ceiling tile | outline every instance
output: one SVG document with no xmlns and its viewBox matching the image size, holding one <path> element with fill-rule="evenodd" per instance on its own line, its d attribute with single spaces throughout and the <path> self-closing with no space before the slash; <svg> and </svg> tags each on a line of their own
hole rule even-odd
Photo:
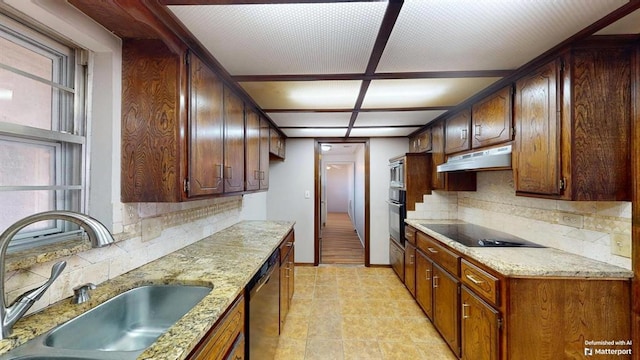
<svg viewBox="0 0 640 360">
<path fill-rule="evenodd" d="M 630 14 L 596 33 L 596 35 L 610 35 L 633 34 L 640 34 L 640 10 L 636 10 L 636 11 Z"/>
<path fill-rule="evenodd" d="M 349 124 L 351 116 L 351 112 L 335 113 L 321 113 L 318 112 L 314 113 L 266 113 L 274 122 L 278 127 L 347 127 Z"/>
<path fill-rule="evenodd" d="M 390 137 L 407 136 L 415 131 L 419 129 L 419 127 L 393 128 L 389 128 L 379 127 L 377 128 L 353 128 L 350 133 L 349 137 Z"/>
<path fill-rule="evenodd" d="M 568 38 L 627 2 L 626 0 L 568 1 L 523 1 L 501 0 L 478 1 L 474 0 L 432 0 L 428 1 L 405 1 L 377 69 L 378 72 L 452 71 L 515 69 Z"/>
<path fill-rule="evenodd" d="M 447 111 L 442 110 L 430 110 L 426 111 L 402 111 L 360 112 L 353 126 L 396 126 L 417 125 L 421 126 L 426 124 L 433 120 L 440 115 Z"/>
<path fill-rule="evenodd" d="M 361 81 L 355 80 L 348 81 L 292 81 L 256 82 L 241 82 L 240 84 L 249 95 L 253 98 L 262 109 L 348 109 L 353 107 L 355 103 L 360 90 Z"/>
<path fill-rule="evenodd" d="M 231 75 L 256 75 L 330 73 L 364 73 L 387 5 L 382 2 L 343 2 L 337 3 L 294 4 L 201 5 L 172 6 L 168 7 L 223 66 Z"/>
<path fill-rule="evenodd" d="M 462 102 L 466 99 L 500 79 L 491 76 L 490 78 L 451 78 L 375 80 L 371 82 L 361 108 L 395 108 L 418 107 L 454 106 Z"/>
<path fill-rule="evenodd" d="M 281 128 L 287 137 L 344 137 L 346 134 L 346 128 Z"/>
</svg>

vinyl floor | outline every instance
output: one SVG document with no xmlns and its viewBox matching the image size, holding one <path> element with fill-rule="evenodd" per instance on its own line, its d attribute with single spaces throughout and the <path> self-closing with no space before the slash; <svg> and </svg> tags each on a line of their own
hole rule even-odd
<svg viewBox="0 0 640 360">
<path fill-rule="evenodd" d="M 295 290 L 292 305 L 279 340 L 276 360 L 338 360 L 415 359 L 452 360 L 456 358 L 391 268 L 366 268 L 362 266 L 332 265 L 322 265 L 318 267 L 297 266 L 295 270 Z"/>
</svg>

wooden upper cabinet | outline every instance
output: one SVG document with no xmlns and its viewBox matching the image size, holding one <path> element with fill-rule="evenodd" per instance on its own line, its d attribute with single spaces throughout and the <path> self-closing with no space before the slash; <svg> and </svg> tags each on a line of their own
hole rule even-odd
<svg viewBox="0 0 640 360">
<path fill-rule="evenodd" d="M 245 136 L 246 150 L 246 161 L 245 165 L 246 169 L 246 181 L 245 190 L 260 190 L 260 180 L 261 176 L 260 171 L 260 146 L 261 120 L 259 115 L 252 109 L 247 109 L 246 116 Z"/>
<path fill-rule="evenodd" d="M 472 107 L 472 148 L 476 148 L 485 147 L 506 142 L 512 140 L 512 87 L 508 86 L 476 103 Z"/>
<path fill-rule="evenodd" d="M 223 176 L 224 174 L 224 187 L 225 193 L 244 191 L 244 176 L 245 168 L 244 163 L 245 159 L 244 146 L 244 101 L 225 86 L 224 91 L 224 167 Z"/>
<path fill-rule="evenodd" d="M 269 188 L 269 162 L 270 156 L 269 152 L 270 142 L 270 124 L 264 117 L 260 117 L 260 171 L 261 175 L 260 180 L 260 189 L 265 190 Z"/>
<path fill-rule="evenodd" d="M 122 122 L 121 201 L 126 202 L 165 202 L 180 201 L 183 196 L 183 181 L 186 177 L 182 160 L 186 150 L 181 135 L 186 122 L 186 110 L 181 107 L 180 98 L 182 92 L 186 92 L 186 69 L 183 57 L 174 53 L 159 40 L 135 40 L 125 39 L 123 43 L 122 56 Z"/>
<path fill-rule="evenodd" d="M 431 172 L 432 176 L 431 183 L 432 189 L 451 191 L 476 191 L 476 181 L 477 177 L 476 172 L 453 172 L 449 173 L 441 172 L 437 172 L 437 166 L 445 162 L 444 137 L 444 126 L 443 121 L 438 121 L 429 128 L 431 133 Z"/>
<path fill-rule="evenodd" d="M 224 117 L 223 108 L 223 83 L 198 57 L 191 55 L 189 63 L 189 157 L 189 174 L 190 184 L 188 193 L 189 197 L 220 194 L 224 191 L 223 172 L 223 155 L 224 151 L 223 132 Z"/>
<path fill-rule="evenodd" d="M 514 178 L 516 191 L 521 192 L 556 195 L 560 194 L 560 144 L 559 89 L 559 78 L 561 63 L 559 59 L 549 63 L 517 81 L 515 96 L 515 108 L 516 140 L 513 155 L 513 162 Z"/>
<path fill-rule="evenodd" d="M 516 85 L 515 108 L 516 140 L 513 165 L 516 191 L 518 195 L 538 196 L 568 200 L 593 201 L 599 200 L 616 201 L 629 200 L 631 196 L 630 134 L 631 130 L 631 52 L 628 47 L 602 44 L 592 45 L 570 50 L 566 55 L 519 80 Z"/>
<path fill-rule="evenodd" d="M 431 130 L 432 129 L 428 128 L 410 139 L 410 147 L 409 152 L 427 152 L 432 150 Z"/>
<path fill-rule="evenodd" d="M 285 140 L 281 134 L 276 130 L 272 128 L 270 132 L 270 145 L 269 150 L 271 155 L 278 159 L 285 159 Z"/>
<path fill-rule="evenodd" d="M 465 109 L 450 118 L 446 119 L 445 128 L 445 154 L 450 154 L 463 151 L 470 149 L 470 143 L 471 110 Z"/>
</svg>

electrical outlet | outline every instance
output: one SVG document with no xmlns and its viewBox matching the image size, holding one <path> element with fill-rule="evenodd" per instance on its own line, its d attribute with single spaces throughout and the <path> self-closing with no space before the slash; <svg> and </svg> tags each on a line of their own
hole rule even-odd
<svg viewBox="0 0 640 360">
<path fill-rule="evenodd" d="M 627 234 L 621 234 L 615 233 L 611 235 L 611 253 L 615 255 L 623 256 L 624 257 L 631 258 L 631 236 Z"/>
<path fill-rule="evenodd" d="M 560 213 L 559 216 L 559 224 L 560 224 L 577 228 L 583 228 L 584 218 L 582 215 L 579 215 L 571 213 Z"/>
<path fill-rule="evenodd" d="M 141 222 L 141 233 L 142 241 L 145 242 L 157 238 L 161 235 L 162 231 L 162 222 L 160 217 L 155 217 L 153 218 L 143 218 Z"/>
</svg>

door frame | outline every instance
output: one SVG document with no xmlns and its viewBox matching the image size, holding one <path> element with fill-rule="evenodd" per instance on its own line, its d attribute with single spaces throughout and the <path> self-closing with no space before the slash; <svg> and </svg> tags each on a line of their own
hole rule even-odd
<svg viewBox="0 0 640 360">
<path fill-rule="evenodd" d="M 314 146 L 314 242 L 314 266 L 320 265 L 320 242 L 321 212 L 321 198 L 320 194 L 321 188 L 321 180 L 320 167 L 322 158 L 321 143 L 360 143 L 364 145 L 364 205 L 364 267 L 370 267 L 370 204 L 369 200 L 370 196 L 370 142 L 369 138 L 351 138 L 347 139 L 341 138 L 316 138 Z"/>
</svg>

